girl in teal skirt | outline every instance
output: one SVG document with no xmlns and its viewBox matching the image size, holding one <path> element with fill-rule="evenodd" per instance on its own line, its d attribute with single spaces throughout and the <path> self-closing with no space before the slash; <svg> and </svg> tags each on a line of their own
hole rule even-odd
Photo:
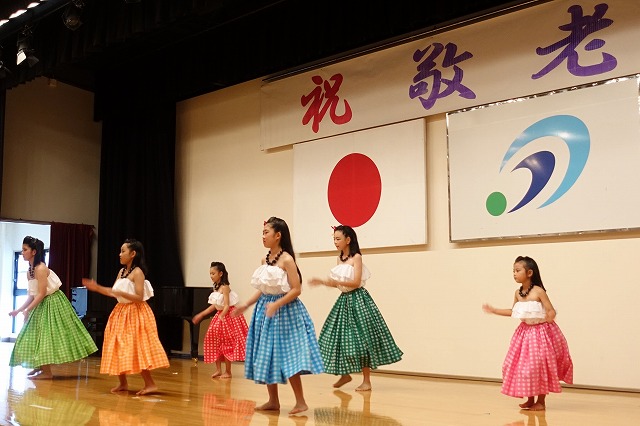
<svg viewBox="0 0 640 426">
<path fill-rule="evenodd" d="M 322 328 L 318 341 L 322 358 L 326 372 L 341 376 L 333 386 L 338 388 L 352 380 L 350 373 L 363 372 L 363 381 L 355 390 L 360 391 L 371 391 L 370 370 L 382 365 L 394 363 L 400 360 L 403 354 L 396 344 L 377 306 L 364 286 L 370 275 L 369 271 L 363 264 L 356 233 L 351 227 L 340 225 L 334 229 L 334 243 L 339 252 L 337 265 L 331 271 L 328 279 L 313 278 L 308 283 L 312 285 L 322 285 L 338 288 L 341 292 Z"/>
<path fill-rule="evenodd" d="M 28 281 L 28 299 L 19 309 L 13 311 L 9 314 L 14 317 L 21 312 L 25 315 L 25 322 L 16 340 L 10 359 L 10 366 L 21 366 L 34 369 L 27 376 L 33 379 L 53 379 L 51 365 L 72 362 L 86 357 L 98 349 L 67 298 L 59 288 L 61 284 L 59 277 L 45 265 L 44 243 L 36 238 L 28 236 L 23 239 L 22 253 L 23 259 L 29 262 Z"/>
</svg>

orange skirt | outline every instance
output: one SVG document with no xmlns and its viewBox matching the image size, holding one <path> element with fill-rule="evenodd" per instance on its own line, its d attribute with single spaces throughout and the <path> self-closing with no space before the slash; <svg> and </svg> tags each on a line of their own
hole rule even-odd
<svg viewBox="0 0 640 426">
<path fill-rule="evenodd" d="M 139 373 L 143 370 L 149 370 L 158 368 L 169 367 L 169 361 L 159 339 L 154 315 L 147 302 L 138 302 L 134 303 L 118 303 L 110 314 L 105 330 L 100 373 L 112 375 L 131 374 Z"/>
</svg>

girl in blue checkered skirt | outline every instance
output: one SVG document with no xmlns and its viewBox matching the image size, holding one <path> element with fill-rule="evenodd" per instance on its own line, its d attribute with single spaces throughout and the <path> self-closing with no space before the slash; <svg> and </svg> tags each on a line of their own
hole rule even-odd
<svg viewBox="0 0 640 426">
<path fill-rule="evenodd" d="M 312 285 L 322 285 L 339 288 L 341 293 L 331 310 L 320 333 L 319 345 L 326 372 L 342 376 L 332 385 L 337 389 L 352 380 L 350 373 L 362 372 L 363 381 L 355 391 L 371 391 L 370 370 L 382 365 L 394 363 L 400 360 L 403 354 L 396 344 L 377 306 L 364 286 L 370 275 L 369 271 L 363 264 L 356 233 L 351 227 L 341 225 L 334 228 L 334 243 L 339 252 L 337 264 L 331 271 L 327 279 L 312 278 L 308 283 Z"/>
<path fill-rule="evenodd" d="M 265 247 L 269 249 L 259 268 L 252 274 L 251 285 L 258 290 L 243 304 L 237 307 L 232 315 L 239 315 L 249 306 L 256 304 L 248 330 L 245 364 L 245 377 L 261 384 L 266 384 L 269 398 L 266 403 L 256 408 L 256 410 L 280 410 L 278 383 L 290 382 L 296 401 L 295 407 L 288 414 L 293 415 L 308 409 L 303 393 L 301 374 L 318 374 L 324 372 L 313 323 L 305 307 L 298 297 L 301 293 L 301 275 L 296 263 L 289 230 L 285 221 L 279 218 L 272 217 L 264 223 L 262 240 Z"/>
</svg>

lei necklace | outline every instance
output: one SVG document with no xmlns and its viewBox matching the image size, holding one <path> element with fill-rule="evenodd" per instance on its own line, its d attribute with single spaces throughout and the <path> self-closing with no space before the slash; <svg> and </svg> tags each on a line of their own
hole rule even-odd
<svg viewBox="0 0 640 426">
<path fill-rule="evenodd" d="M 266 261 L 267 265 L 273 266 L 275 265 L 282 254 L 283 252 L 282 248 L 279 253 L 275 256 L 275 257 L 271 262 L 269 259 L 271 255 L 271 250 L 269 250 L 266 256 Z"/>
</svg>

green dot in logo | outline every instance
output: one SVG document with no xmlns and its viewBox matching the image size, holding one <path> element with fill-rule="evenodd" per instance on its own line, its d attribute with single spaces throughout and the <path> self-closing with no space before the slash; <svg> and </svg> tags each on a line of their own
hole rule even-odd
<svg viewBox="0 0 640 426">
<path fill-rule="evenodd" d="M 498 192 L 493 192 L 487 197 L 486 204 L 487 211 L 494 216 L 498 216 L 502 214 L 506 209 L 507 202 L 506 198 L 502 193 Z"/>
</svg>

